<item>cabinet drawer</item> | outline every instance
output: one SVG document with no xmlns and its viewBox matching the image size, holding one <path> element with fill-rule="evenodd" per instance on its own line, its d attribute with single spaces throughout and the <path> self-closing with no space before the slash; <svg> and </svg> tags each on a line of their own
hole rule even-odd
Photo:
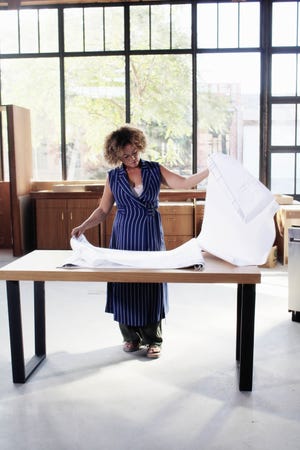
<svg viewBox="0 0 300 450">
<path fill-rule="evenodd" d="M 175 236 L 165 236 L 165 242 L 166 248 L 167 250 L 171 250 L 181 245 L 190 240 L 193 236 L 185 236 L 181 235 Z"/>
<path fill-rule="evenodd" d="M 95 209 L 96 209 L 99 203 L 99 200 L 95 199 L 70 199 L 72 200 L 68 200 L 68 206 L 69 210 L 79 209 L 83 209 L 90 210 L 91 212 Z"/>
<path fill-rule="evenodd" d="M 181 202 L 183 203 L 169 203 L 165 202 L 167 203 L 161 203 L 159 207 L 159 210 L 161 214 L 162 215 L 166 214 L 171 215 L 193 215 L 193 208 L 194 208 L 192 203 L 188 203 L 188 204 Z"/>
<path fill-rule="evenodd" d="M 59 209 L 66 210 L 67 206 L 67 200 L 61 199 L 55 200 L 57 199 L 37 199 L 36 202 L 36 206 L 37 210 L 42 209 L 40 208 L 49 209 Z"/>
<path fill-rule="evenodd" d="M 290 210 L 286 211 L 286 218 L 289 219 L 300 219 L 300 210 L 295 208 L 295 210 Z"/>
<path fill-rule="evenodd" d="M 194 233 L 194 209 L 193 204 L 179 203 L 172 204 L 164 204 L 160 206 L 159 210 L 161 215 L 163 228 L 165 235 L 170 235 L 174 236 L 178 235 L 187 236 L 192 236 Z"/>
<path fill-rule="evenodd" d="M 162 220 L 162 224 L 165 235 L 193 235 L 193 215 L 169 215 L 165 214 L 161 216 Z"/>
</svg>

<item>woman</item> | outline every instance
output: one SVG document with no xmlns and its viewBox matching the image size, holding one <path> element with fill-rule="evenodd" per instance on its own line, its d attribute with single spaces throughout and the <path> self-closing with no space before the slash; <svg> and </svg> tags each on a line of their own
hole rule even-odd
<svg viewBox="0 0 300 450">
<path fill-rule="evenodd" d="M 146 150 L 146 139 L 144 133 L 139 129 L 129 126 L 124 126 L 109 134 L 106 138 L 104 148 L 105 159 L 112 165 L 117 167 L 109 171 L 103 194 L 99 205 L 87 219 L 79 226 L 72 230 L 72 236 L 78 237 L 88 229 L 104 221 L 116 202 L 117 211 L 113 225 L 110 243 L 110 248 L 127 250 L 152 251 L 159 251 L 165 249 L 164 239 L 160 215 L 158 211 L 158 201 L 160 189 L 162 183 L 172 189 L 189 189 L 201 182 L 208 174 L 208 169 L 188 177 L 183 177 L 169 170 L 157 162 L 152 162 L 140 159 L 140 154 Z M 124 340 L 123 351 L 132 352 L 139 350 L 142 345 L 147 347 L 146 355 L 150 358 L 158 358 L 160 354 L 162 341 L 161 322 L 168 310 L 167 286 L 163 283 L 108 283 L 107 294 L 106 312 L 114 314 L 114 319 L 119 322 L 119 326 Z"/>
</svg>

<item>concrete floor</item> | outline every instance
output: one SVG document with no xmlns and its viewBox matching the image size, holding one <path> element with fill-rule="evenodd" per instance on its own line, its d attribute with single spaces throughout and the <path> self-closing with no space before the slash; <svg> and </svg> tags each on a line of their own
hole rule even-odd
<svg viewBox="0 0 300 450">
<path fill-rule="evenodd" d="M 64 283 L 54 282 L 46 284 L 47 324 L 47 359 L 25 385 L 12 384 L 5 290 L 5 283 L 0 281 L 0 450 L 7 450 L 202 450 L 296 450 L 300 446 L 300 324 L 291 321 L 291 316 L 288 312 L 288 275 L 286 267 L 279 265 L 274 269 L 263 269 L 262 284 L 257 287 L 257 298 L 254 364 L 254 384 L 252 393 L 239 393 L 235 357 L 235 334 L 236 290 L 234 285 L 170 285 L 170 312 L 164 325 L 164 341 L 162 357 L 158 360 L 148 360 L 142 353 L 124 354 L 118 328 L 111 317 L 103 312 L 105 300 L 105 283 Z M 33 341 L 31 283 L 22 282 L 25 348 L 26 355 L 32 356 Z M 2 265 L 11 258 L 9 251 L 0 251 L 0 261 Z"/>
</svg>

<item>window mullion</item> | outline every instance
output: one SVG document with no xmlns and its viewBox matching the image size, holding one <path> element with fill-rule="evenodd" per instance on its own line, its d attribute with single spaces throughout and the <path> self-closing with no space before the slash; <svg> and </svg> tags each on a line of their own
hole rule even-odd
<svg viewBox="0 0 300 450">
<path fill-rule="evenodd" d="M 126 122 L 130 123 L 131 119 L 131 113 L 130 90 L 130 6 L 125 4 L 124 9 L 124 29 L 125 37 L 124 35 L 125 49 L 125 108 Z"/>
<path fill-rule="evenodd" d="M 64 10 L 61 8 L 58 9 L 59 33 L 59 54 L 60 76 L 60 97 L 61 119 L 61 155 L 62 179 L 65 180 L 67 179 L 67 166 L 66 143 L 66 129 L 65 106 L 65 71 L 64 58 L 65 54 L 64 49 Z"/>
</svg>

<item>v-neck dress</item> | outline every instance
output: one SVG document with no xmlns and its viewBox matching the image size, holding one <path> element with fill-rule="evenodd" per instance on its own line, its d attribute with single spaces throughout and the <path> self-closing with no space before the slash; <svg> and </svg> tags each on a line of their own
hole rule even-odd
<svg viewBox="0 0 300 450">
<path fill-rule="evenodd" d="M 147 251 L 158 251 L 165 250 L 164 238 L 160 214 L 158 210 L 158 202 L 161 179 L 159 163 L 141 160 L 143 190 L 140 197 L 131 189 L 124 165 L 109 171 L 108 176 L 110 187 L 116 203 L 117 210 L 113 225 L 109 248 L 117 249 Z M 107 301 L 105 311 L 113 314 L 116 321 L 131 326 L 144 326 L 155 323 L 164 318 L 168 310 L 168 298 L 167 285 L 163 283 L 109 283 L 107 285 Z"/>
</svg>

